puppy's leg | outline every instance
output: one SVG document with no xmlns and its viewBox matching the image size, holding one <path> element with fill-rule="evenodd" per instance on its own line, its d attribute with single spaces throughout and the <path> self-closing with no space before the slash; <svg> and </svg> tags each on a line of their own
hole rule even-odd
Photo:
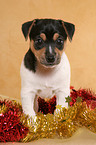
<svg viewBox="0 0 96 145">
<path fill-rule="evenodd" d="M 70 89 L 66 89 L 66 90 L 61 91 L 63 90 L 61 90 L 56 93 L 57 101 L 56 99 L 57 103 L 56 105 L 61 105 L 63 107 L 67 107 L 68 109 L 68 103 L 67 103 L 65 98 L 69 96 L 70 96 Z"/>
<path fill-rule="evenodd" d="M 56 105 L 61 105 L 61 107 L 69 108 L 68 107 L 68 103 L 66 101 L 65 97 L 71 96 L 70 95 L 70 89 L 66 91 L 64 90 L 65 91 L 61 91 L 61 90 L 56 93 L 56 103 L 57 101 Z M 56 108 L 54 114 L 55 115 L 60 114 L 60 109 Z M 62 108 L 61 109 L 62 111 Z"/>
<path fill-rule="evenodd" d="M 34 117 L 35 116 L 34 105 L 35 93 L 31 92 L 27 92 L 27 94 L 22 88 L 21 93 L 21 97 L 22 105 L 24 113 L 29 115 L 30 117 Z"/>
</svg>

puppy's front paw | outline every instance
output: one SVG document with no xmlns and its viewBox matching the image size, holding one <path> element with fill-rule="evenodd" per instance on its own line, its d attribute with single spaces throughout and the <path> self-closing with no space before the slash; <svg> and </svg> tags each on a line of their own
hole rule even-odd
<svg viewBox="0 0 96 145">
<path fill-rule="evenodd" d="M 55 117 L 59 117 L 58 116 L 60 117 L 60 115 L 63 115 L 66 110 L 67 110 L 69 109 L 65 106 L 59 105 L 57 105 L 55 110 L 54 113 Z"/>
<path fill-rule="evenodd" d="M 30 118 L 34 118 L 35 115 L 36 115 L 35 111 L 30 107 L 30 108 L 26 107 L 25 106 L 23 107 L 23 113 L 29 116 Z M 31 108 L 31 109 L 30 109 Z"/>
<path fill-rule="evenodd" d="M 62 110 L 62 105 L 57 105 L 55 110 L 54 113 L 55 116 L 59 115 L 61 110 Z"/>
<path fill-rule="evenodd" d="M 37 114 L 33 111 L 34 112 L 30 112 L 28 113 L 29 117 L 30 117 L 34 118 L 36 115 Z"/>
<path fill-rule="evenodd" d="M 33 124 L 34 132 L 36 132 L 38 127 L 37 120 L 37 116 L 34 116 L 33 119 L 33 123 L 32 121 Z"/>
</svg>

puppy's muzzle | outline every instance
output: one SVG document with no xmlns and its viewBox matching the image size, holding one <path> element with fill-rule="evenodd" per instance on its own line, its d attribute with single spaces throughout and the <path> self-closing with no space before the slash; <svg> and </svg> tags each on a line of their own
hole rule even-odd
<svg viewBox="0 0 96 145">
<path fill-rule="evenodd" d="M 56 55 L 50 54 L 49 55 L 45 55 L 47 56 L 45 57 L 47 62 L 50 64 L 55 62 Z"/>
<path fill-rule="evenodd" d="M 60 63 L 60 55 L 58 54 L 52 54 L 48 53 L 50 54 L 45 54 L 45 56 L 42 60 L 41 58 L 41 64 L 42 64 L 47 67 L 53 67 L 58 64 Z"/>
</svg>

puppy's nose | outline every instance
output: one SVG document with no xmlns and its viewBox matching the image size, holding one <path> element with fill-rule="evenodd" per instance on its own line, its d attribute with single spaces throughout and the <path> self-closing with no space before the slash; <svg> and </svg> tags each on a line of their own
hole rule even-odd
<svg viewBox="0 0 96 145">
<path fill-rule="evenodd" d="M 55 55 L 51 54 L 46 56 L 46 61 L 49 63 L 53 63 L 55 60 Z"/>
</svg>

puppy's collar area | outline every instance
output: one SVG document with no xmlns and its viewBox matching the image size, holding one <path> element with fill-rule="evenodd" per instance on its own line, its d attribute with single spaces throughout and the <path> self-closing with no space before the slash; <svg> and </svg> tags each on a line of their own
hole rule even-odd
<svg viewBox="0 0 96 145">
<path fill-rule="evenodd" d="M 37 62 L 36 73 L 41 75 L 42 76 L 47 76 L 48 74 L 48 76 L 52 73 L 53 73 L 57 70 L 56 67 L 57 66 L 50 67 L 46 67 L 48 66 L 43 65 L 39 62 Z"/>
</svg>

